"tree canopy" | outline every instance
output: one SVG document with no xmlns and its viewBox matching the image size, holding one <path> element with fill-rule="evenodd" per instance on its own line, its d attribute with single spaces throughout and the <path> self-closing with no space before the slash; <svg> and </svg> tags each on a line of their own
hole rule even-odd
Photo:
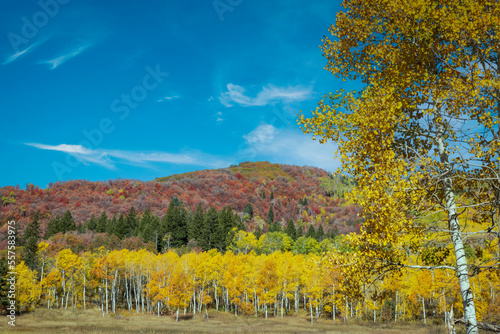
<svg viewBox="0 0 500 334">
<path fill-rule="evenodd" d="M 359 79 L 365 85 L 361 91 L 341 92 L 326 95 L 309 119 L 301 115 L 299 121 L 304 131 L 319 136 L 321 142 L 331 139 L 339 144 L 338 153 L 344 170 L 353 176 L 357 185 L 350 196 L 363 207 L 363 214 L 366 219 L 359 236 L 352 236 L 359 257 L 349 269 L 354 274 L 372 269 L 379 274 L 401 268 L 405 263 L 410 245 L 413 252 L 428 248 L 431 240 L 438 240 L 444 248 L 449 241 L 457 261 L 447 267 L 456 271 L 459 281 L 468 333 L 477 333 L 475 309 L 469 278 L 477 269 L 468 265 L 464 244 L 467 235 L 462 232 L 467 223 L 477 224 L 484 235 L 498 230 L 499 179 L 498 166 L 500 143 L 498 139 L 500 71 L 498 53 L 500 42 L 498 35 L 500 7 L 497 1 L 450 1 L 353 0 L 342 2 L 345 10 L 338 13 L 334 24 L 330 29 L 333 39 L 325 37 L 322 49 L 327 61 L 326 69 L 336 76 L 345 79 Z M 497 258 L 483 267 L 499 266 Z M 490 247 L 498 247 L 498 239 Z"/>
</svg>

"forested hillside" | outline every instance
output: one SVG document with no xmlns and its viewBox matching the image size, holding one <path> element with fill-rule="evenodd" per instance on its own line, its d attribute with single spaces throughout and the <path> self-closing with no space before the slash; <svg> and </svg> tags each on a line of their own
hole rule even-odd
<svg viewBox="0 0 500 334">
<path fill-rule="evenodd" d="M 246 162 L 228 168 L 212 170 L 206 170 L 159 178 L 149 182 L 133 180 L 111 180 L 107 182 L 93 182 L 81 180 L 54 183 L 43 189 L 29 184 L 24 188 L 10 186 L 1 188 L 2 210 L 0 214 L 1 232 L 5 232 L 7 218 L 16 218 L 21 236 L 29 220 L 38 210 L 41 236 L 47 239 L 57 234 L 78 230 L 70 235 L 78 235 L 79 244 L 88 244 L 96 233 L 105 233 L 116 236 L 120 239 L 134 237 L 145 243 L 151 241 L 158 245 L 158 233 L 163 220 L 165 225 L 166 215 L 172 201 L 179 207 L 180 225 L 191 225 L 196 210 L 216 215 L 223 211 L 232 217 L 232 225 L 257 234 L 285 229 L 290 222 L 303 234 L 321 231 L 326 235 L 344 234 L 359 230 L 358 208 L 344 200 L 344 192 L 352 187 L 346 177 L 336 177 L 320 168 L 272 164 L 267 162 Z M 188 243 L 191 236 L 186 232 L 181 241 L 172 240 L 175 246 Z M 7 233 L 0 233 L 0 248 L 5 249 Z M 144 231 L 144 223 L 150 219 L 149 231 Z M 160 243 L 167 233 L 168 227 L 160 236 Z M 107 243 L 118 243 L 115 239 Z"/>
</svg>

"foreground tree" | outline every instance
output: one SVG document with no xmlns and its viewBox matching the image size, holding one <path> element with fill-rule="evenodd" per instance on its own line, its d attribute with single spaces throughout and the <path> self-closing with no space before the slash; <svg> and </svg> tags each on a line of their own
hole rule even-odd
<svg viewBox="0 0 500 334">
<path fill-rule="evenodd" d="M 500 92 L 498 51 L 500 47 L 499 27 L 500 5 L 495 1 L 477 1 L 425 0 L 409 2 L 398 0 L 350 0 L 343 3 L 346 10 L 337 14 L 336 24 L 329 29 L 335 40 L 325 39 L 322 49 L 328 61 L 327 68 L 332 74 L 345 79 L 361 79 L 366 86 L 362 91 L 327 95 L 309 120 L 301 116 L 299 121 L 305 132 L 319 136 L 322 142 L 331 139 L 339 144 L 339 151 L 344 170 L 353 175 L 358 187 L 350 194 L 363 208 L 365 222 L 358 237 L 352 237 L 352 245 L 357 251 L 357 257 L 347 269 L 351 275 L 364 275 L 363 279 L 369 279 L 371 274 L 382 274 L 403 268 L 409 253 L 430 249 L 430 238 L 440 241 L 437 251 L 447 248 L 446 239 L 452 244 L 455 261 L 454 265 L 442 264 L 444 258 L 412 267 L 430 269 L 438 267 L 456 270 L 459 282 L 467 333 L 478 333 L 476 313 L 469 277 L 480 269 L 498 267 L 498 258 L 483 265 L 471 267 L 467 262 L 464 240 L 468 235 L 463 232 L 466 223 L 478 224 L 480 231 L 490 238 L 493 232 L 498 236 L 489 246 L 498 248 L 500 233 L 498 222 L 499 195 L 499 136 Z"/>
</svg>

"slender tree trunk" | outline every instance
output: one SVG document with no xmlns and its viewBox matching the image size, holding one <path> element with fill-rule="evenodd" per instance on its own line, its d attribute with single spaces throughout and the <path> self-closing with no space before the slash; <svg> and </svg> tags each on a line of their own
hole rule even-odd
<svg viewBox="0 0 500 334">
<path fill-rule="evenodd" d="M 422 305 L 423 311 L 424 325 L 426 325 L 426 319 L 425 304 L 425 300 L 426 299 L 422 298 Z"/>
<path fill-rule="evenodd" d="M 398 308 L 398 291 L 396 292 L 395 303 L 395 322 L 397 322 Z"/>
<path fill-rule="evenodd" d="M 196 317 L 196 291 L 193 291 L 193 319 L 197 318 Z"/>
<path fill-rule="evenodd" d="M 332 286 L 332 313 L 333 313 L 332 317 L 332 321 L 335 322 L 336 318 L 336 314 L 335 297 L 335 287 L 333 283 Z"/>
<path fill-rule="evenodd" d="M 451 176 L 452 169 L 450 165 L 448 154 L 446 152 L 444 126 L 438 123 L 437 128 L 436 140 L 439 152 L 440 160 L 444 167 L 443 176 L 443 188 L 445 199 L 445 209 L 447 209 L 450 234 L 453 243 L 457 267 L 456 272 L 459 280 L 464 312 L 464 320 L 466 323 L 466 334 L 478 334 L 476 312 L 473 298 L 469 280 L 467 261 L 460 228 L 457 209 Z"/>
<path fill-rule="evenodd" d="M 312 300 L 310 297 L 309 301 L 310 307 L 310 312 L 311 324 L 313 324 L 313 320 L 312 305 Z"/>
</svg>

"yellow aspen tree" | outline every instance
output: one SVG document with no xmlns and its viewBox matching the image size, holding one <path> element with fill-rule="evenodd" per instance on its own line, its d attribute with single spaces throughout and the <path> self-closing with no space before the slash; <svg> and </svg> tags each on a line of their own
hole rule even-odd
<svg viewBox="0 0 500 334">
<path fill-rule="evenodd" d="M 499 232 L 498 211 L 500 194 L 499 161 L 500 143 L 499 138 L 500 88 L 498 51 L 500 47 L 500 4 L 496 1 L 419 0 L 410 2 L 401 0 L 344 0 L 343 5 L 346 9 L 337 13 L 335 24 L 329 29 L 334 39 L 325 38 L 322 50 L 328 61 L 326 69 L 342 79 L 360 79 L 365 87 L 359 92 L 326 95 L 309 120 L 301 116 L 299 121 L 304 131 L 320 137 L 321 142 L 331 139 L 339 144 L 339 154 L 345 171 L 351 174 L 358 185 L 350 197 L 363 207 L 364 223 L 359 237 L 353 237 L 351 243 L 360 256 L 353 264 L 353 269 L 366 270 L 373 269 L 379 274 L 402 267 L 405 257 L 401 241 L 404 234 L 415 235 L 414 250 L 424 246 L 426 239 L 419 236 L 429 231 L 438 230 L 447 235 L 455 256 L 455 264 L 446 268 L 455 271 L 459 283 L 467 334 L 478 334 L 475 304 L 469 278 L 473 267 L 467 262 L 460 216 L 470 208 L 470 202 L 461 198 L 471 198 L 482 207 L 476 221 L 489 220 L 490 228 L 482 232 L 486 234 Z M 446 220 L 427 226 L 420 218 L 440 212 L 446 213 Z"/>
<path fill-rule="evenodd" d="M 40 297 L 41 293 L 41 285 L 37 278 L 37 272 L 31 270 L 26 266 L 24 261 L 21 261 L 16 267 L 14 271 L 17 273 L 16 278 L 16 303 L 19 308 L 20 312 L 25 312 L 30 311 L 34 309 Z"/>
</svg>

